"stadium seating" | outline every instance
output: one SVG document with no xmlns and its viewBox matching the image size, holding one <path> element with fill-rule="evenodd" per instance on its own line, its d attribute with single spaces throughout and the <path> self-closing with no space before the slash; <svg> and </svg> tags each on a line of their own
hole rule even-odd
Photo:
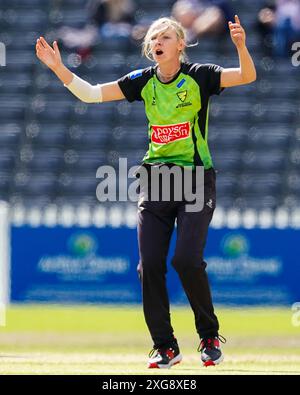
<svg viewBox="0 0 300 395">
<path fill-rule="evenodd" d="M 97 206 L 96 190 L 97 182 L 95 175 L 99 165 L 117 166 L 119 157 L 127 157 L 129 165 L 138 164 L 148 147 L 147 124 L 142 104 L 122 102 L 90 105 L 79 102 L 62 85 L 53 74 L 35 58 L 35 39 L 41 35 L 54 39 L 56 30 L 63 25 L 80 28 L 86 23 L 85 0 L 2 0 L 0 12 L 0 41 L 7 45 L 7 66 L 0 68 L 0 199 L 28 206 L 55 203 L 60 205 L 86 203 Z M 258 0 L 250 2 L 245 0 L 232 3 L 247 31 L 248 46 L 254 57 L 259 77 L 255 84 L 225 90 L 222 95 L 212 100 L 209 127 L 209 140 L 213 159 L 217 172 L 217 183 L 218 205 L 226 209 L 266 208 L 275 209 L 281 206 L 300 205 L 300 179 L 299 86 L 300 76 L 299 69 L 292 67 L 290 59 L 272 59 L 262 53 L 259 35 L 255 28 L 256 14 L 261 4 Z M 132 70 L 149 65 L 148 61 L 140 57 L 140 47 L 129 40 L 125 42 L 118 40 L 104 41 L 100 39 L 93 48 L 91 58 L 75 63 L 73 52 L 62 47 L 64 61 L 76 73 L 94 83 L 115 80 Z M 237 66 L 237 57 L 229 36 L 221 40 L 210 38 L 201 40 L 198 46 L 189 49 L 190 60 L 204 63 L 212 62 L 228 67 Z M 136 15 L 138 22 L 148 23 L 158 16 L 167 15 L 174 1 L 147 0 L 136 0 L 138 11 Z"/>
</svg>

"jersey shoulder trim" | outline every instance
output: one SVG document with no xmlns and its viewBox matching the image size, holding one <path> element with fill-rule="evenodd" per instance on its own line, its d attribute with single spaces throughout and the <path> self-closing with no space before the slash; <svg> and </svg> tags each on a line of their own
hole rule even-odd
<svg viewBox="0 0 300 395">
<path fill-rule="evenodd" d="M 138 69 L 133 71 L 128 74 L 128 77 L 132 80 L 142 77 L 147 75 L 148 76 L 153 74 L 153 68 L 151 65 L 150 67 L 142 69 Z"/>
<path fill-rule="evenodd" d="M 118 81 L 119 86 L 127 100 L 130 102 L 137 100 L 142 100 L 141 96 L 141 92 L 143 88 L 151 78 L 154 72 L 152 66 L 143 69 L 139 69 L 132 71 L 121 78 Z"/>
<path fill-rule="evenodd" d="M 193 78 L 198 84 L 202 89 L 202 93 L 207 95 L 218 94 L 223 90 L 220 87 L 220 80 L 223 69 L 221 66 L 215 64 L 207 63 L 201 64 L 203 63 L 185 63 L 182 71 Z"/>
</svg>

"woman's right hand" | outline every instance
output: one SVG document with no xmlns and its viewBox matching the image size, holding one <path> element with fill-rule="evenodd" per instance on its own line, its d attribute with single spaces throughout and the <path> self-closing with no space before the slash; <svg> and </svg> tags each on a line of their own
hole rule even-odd
<svg viewBox="0 0 300 395">
<path fill-rule="evenodd" d="M 36 54 L 39 60 L 41 61 L 53 71 L 55 72 L 61 65 L 62 67 L 62 61 L 59 49 L 56 41 L 54 41 L 53 46 L 53 48 L 48 44 L 44 37 L 40 37 L 37 41 L 36 46 Z"/>
</svg>

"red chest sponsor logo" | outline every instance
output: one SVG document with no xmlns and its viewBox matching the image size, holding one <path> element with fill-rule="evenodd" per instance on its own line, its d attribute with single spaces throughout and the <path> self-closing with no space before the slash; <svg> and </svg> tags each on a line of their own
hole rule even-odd
<svg viewBox="0 0 300 395">
<path fill-rule="evenodd" d="M 163 125 L 161 126 L 157 125 L 153 125 L 152 128 L 152 133 L 151 138 L 152 142 L 159 144 L 166 144 L 179 140 L 188 138 L 190 135 L 190 125 L 189 121 L 184 123 L 169 125 Z"/>
</svg>

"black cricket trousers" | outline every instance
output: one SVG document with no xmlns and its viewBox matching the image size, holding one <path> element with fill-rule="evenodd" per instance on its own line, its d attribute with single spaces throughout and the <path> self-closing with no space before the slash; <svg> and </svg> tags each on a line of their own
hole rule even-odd
<svg viewBox="0 0 300 395">
<path fill-rule="evenodd" d="M 138 236 L 140 260 L 138 270 L 142 285 L 143 308 L 146 323 L 150 332 L 155 348 L 167 347 L 174 342 L 173 329 L 171 325 L 169 299 L 166 284 L 167 267 L 166 262 L 171 236 L 174 229 L 175 220 L 177 219 L 177 236 L 175 252 L 172 263 L 178 274 L 187 297 L 194 313 L 196 330 L 201 338 L 214 336 L 218 336 L 219 323 L 214 311 L 206 269 L 206 264 L 203 259 L 203 253 L 206 241 L 208 229 L 215 208 L 216 196 L 216 190 L 215 186 L 216 178 L 216 171 L 212 168 L 204 171 L 204 206 L 201 212 L 185 212 L 186 201 L 151 201 L 140 198 L 138 205 Z"/>
</svg>

